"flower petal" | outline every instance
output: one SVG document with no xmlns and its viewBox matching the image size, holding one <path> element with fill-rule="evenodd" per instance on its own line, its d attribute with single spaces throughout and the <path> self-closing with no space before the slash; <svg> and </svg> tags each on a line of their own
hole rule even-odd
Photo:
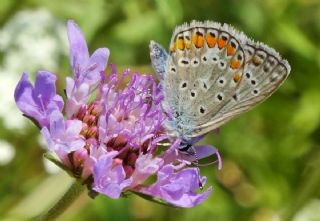
<svg viewBox="0 0 320 221">
<path fill-rule="evenodd" d="M 48 126 L 49 122 L 49 117 L 52 111 L 58 110 L 61 111 L 63 107 L 63 102 L 62 98 L 58 95 L 56 93 L 55 83 L 56 79 L 55 75 L 49 72 L 45 71 L 39 71 L 36 77 L 35 87 L 34 88 L 28 78 L 28 75 L 24 72 L 16 88 L 15 93 L 15 100 L 19 109 L 27 116 L 33 118 L 38 122 L 40 126 Z"/>
<path fill-rule="evenodd" d="M 28 78 L 28 74 L 24 72 L 21 78 L 16 87 L 14 96 L 15 98 L 16 103 L 18 107 L 24 114 L 37 120 L 38 122 L 41 121 L 42 116 L 42 113 L 40 113 L 38 105 L 35 100 L 33 95 L 33 91 L 34 89 L 31 83 Z"/>
<path fill-rule="evenodd" d="M 101 74 L 99 73 L 105 70 L 107 65 L 108 59 L 110 53 L 108 48 L 99 48 L 93 53 L 89 60 L 86 72 L 87 73 L 85 76 L 81 76 L 84 78 L 82 79 L 85 83 L 86 82 L 91 85 L 92 84 L 94 84 L 101 79 Z"/>
<path fill-rule="evenodd" d="M 56 94 L 56 86 L 55 88 L 56 77 L 55 75 L 49 72 L 45 71 L 39 71 L 36 78 L 34 92 L 37 95 L 41 95 L 41 99 L 45 102 L 49 102 L 51 98 L 53 98 Z"/>
<path fill-rule="evenodd" d="M 46 141 L 48 145 L 48 149 L 53 152 L 55 151 L 54 149 L 55 145 L 54 147 L 54 142 L 51 137 L 51 135 L 47 127 L 43 127 L 41 130 L 41 133 L 44 138 Z"/>
<path fill-rule="evenodd" d="M 64 134 L 65 130 L 65 122 L 62 113 L 58 111 L 55 111 L 51 113 L 50 118 L 50 133 L 52 137 L 59 137 Z"/>
<path fill-rule="evenodd" d="M 77 24 L 72 20 L 69 20 L 67 29 L 70 48 L 70 62 L 75 78 L 78 78 L 80 73 L 79 74 L 79 70 L 83 69 L 87 65 L 89 57 L 88 47 L 83 34 L 81 30 Z"/>
<path fill-rule="evenodd" d="M 197 205 L 207 199 L 211 192 L 213 188 L 208 188 L 205 192 L 201 193 L 197 193 L 197 191 L 200 187 L 200 182 L 199 172 L 198 168 L 189 168 L 181 170 L 174 172 L 175 166 L 168 164 L 161 169 L 158 173 L 158 178 L 156 182 L 152 185 L 148 187 L 143 187 L 139 190 L 145 194 L 150 195 L 154 197 L 160 198 L 171 204 L 181 207 L 192 207 Z M 205 181 L 203 176 L 203 179 L 201 181 Z"/>
<path fill-rule="evenodd" d="M 150 176 L 156 173 L 162 165 L 163 163 L 163 159 L 155 157 L 154 158 L 152 154 L 144 154 L 146 155 L 141 154 L 136 161 L 135 166 L 135 170 L 132 176 L 134 181 L 134 183 L 133 185 L 141 183 Z"/>
<path fill-rule="evenodd" d="M 94 166 L 93 174 L 94 180 L 93 189 L 98 192 L 106 195 L 112 198 L 119 198 L 123 189 L 129 186 L 132 182 L 132 178 L 129 179 L 125 179 L 125 172 L 121 164 L 114 167 L 112 167 L 113 158 L 117 153 L 116 151 L 112 151 L 99 158 L 96 162 Z"/>
</svg>

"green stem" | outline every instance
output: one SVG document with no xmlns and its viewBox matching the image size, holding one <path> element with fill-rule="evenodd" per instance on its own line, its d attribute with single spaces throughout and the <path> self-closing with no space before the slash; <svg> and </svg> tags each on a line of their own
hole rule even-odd
<svg viewBox="0 0 320 221">
<path fill-rule="evenodd" d="M 78 198 L 85 188 L 85 186 L 80 183 L 81 182 L 75 181 L 69 188 L 67 191 L 57 203 L 45 213 L 39 216 L 37 220 L 41 221 L 45 221 L 54 220 L 66 210 L 74 201 Z"/>
</svg>

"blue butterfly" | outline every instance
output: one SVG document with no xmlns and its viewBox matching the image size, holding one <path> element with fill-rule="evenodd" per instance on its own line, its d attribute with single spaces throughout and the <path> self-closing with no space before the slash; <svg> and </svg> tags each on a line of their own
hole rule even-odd
<svg viewBox="0 0 320 221">
<path fill-rule="evenodd" d="M 262 43 L 255 42 L 242 33 L 226 24 L 222 25 L 218 23 L 209 21 L 203 22 L 193 21 L 189 24 L 184 24 L 176 28 L 171 38 L 169 53 L 159 44 L 151 40 L 150 47 L 150 54 L 153 67 L 160 81 L 164 94 L 164 99 L 162 104 L 164 112 L 169 116 L 166 123 L 166 127 L 169 132 L 182 140 L 179 148 L 180 152 L 193 152 L 193 145 L 209 132 L 221 126 L 230 120 L 249 110 L 266 99 L 277 89 L 290 73 L 290 66 L 286 60 L 282 59 L 276 51 Z"/>
</svg>

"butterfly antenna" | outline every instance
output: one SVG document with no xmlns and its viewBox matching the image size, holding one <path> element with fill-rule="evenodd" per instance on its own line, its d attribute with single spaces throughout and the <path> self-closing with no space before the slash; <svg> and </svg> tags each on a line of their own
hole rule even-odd
<svg viewBox="0 0 320 221">
<path fill-rule="evenodd" d="M 191 150 L 193 151 L 189 154 L 193 154 L 195 158 L 195 160 L 191 163 L 194 165 L 198 167 L 203 167 L 208 166 L 214 164 L 218 163 L 217 162 L 217 160 L 214 161 L 209 163 L 204 164 L 200 164 L 199 161 L 199 160 L 198 156 L 194 147 L 192 145 Z M 200 174 L 199 172 L 198 178 L 198 182 L 200 190 L 203 190 L 203 185 L 200 178 Z"/>
<path fill-rule="evenodd" d="M 195 159 L 192 163 L 192 164 L 196 166 L 203 167 L 209 166 L 217 163 L 218 161 L 216 160 L 212 162 L 206 163 L 199 163 L 199 159 L 195 149 L 192 145 L 192 148 L 191 148 L 193 152 L 189 153 L 193 155 L 194 155 Z"/>
<path fill-rule="evenodd" d="M 215 160 L 215 161 L 207 163 L 201 164 L 197 163 L 197 167 L 198 166 L 204 167 L 212 165 L 217 163 L 217 160 Z"/>
</svg>

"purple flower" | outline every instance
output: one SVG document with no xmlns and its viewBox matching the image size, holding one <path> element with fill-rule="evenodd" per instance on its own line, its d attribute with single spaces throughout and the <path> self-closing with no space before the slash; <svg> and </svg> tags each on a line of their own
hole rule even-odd
<svg viewBox="0 0 320 221">
<path fill-rule="evenodd" d="M 204 192 L 199 194 L 196 191 L 205 184 L 206 179 L 205 177 L 199 178 L 199 170 L 196 168 L 189 168 L 181 170 L 175 171 L 175 166 L 168 164 L 162 168 L 158 173 L 158 179 L 156 183 L 146 188 L 142 188 L 142 192 L 162 199 L 173 205 L 180 207 L 192 207 L 197 205 L 201 203 L 206 200 L 212 191 L 211 187 Z"/>
<path fill-rule="evenodd" d="M 47 126 L 49 123 L 49 118 L 51 113 L 56 110 L 61 111 L 64 105 L 62 97 L 56 94 L 56 90 L 55 86 L 56 76 L 50 72 L 44 71 L 39 71 L 36 77 L 35 87 L 34 88 L 28 78 L 28 74 L 24 73 L 23 74 L 15 90 L 15 95 L 14 93 L 16 103 L 20 110 L 27 116 L 34 120 L 38 123 L 40 127 Z"/>
<path fill-rule="evenodd" d="M 62 98 L 56 94 L 55 85 L 56 77 L 48 72 L 39 72 L 36 79 L 36 83 L 34 89 L 29 81 L 27 75 L 23 74 L 22 78 L 17 86 L 15 94 L 17 105 L 24 114 L 33 119 L 40 125 L 42 134 L 47 142 L 49 151 L 56 153 L 64 167 L 76 178 L 81 180 L 91 191 L 102 194 L 115 199 L 130 191 L 147 195 L 152 198 L 158 198 L 172 205 L 182 207 L 191 207 L 197 205 L 207 199 L 212 190 L 211 186 L 204 192 L 197 192 L 205 183 L 205 177 L 200 177 L 198 167 L 189 167 L 193 162 L 216 153 L 219 166 L 221 162 L 217 149 L 210 146 L 197 146 L 197 156 L 181 154 L 178 150 L 181 141 L 168 136 L 164 126 L 167 116 L 163 113 L 161 105 L 163 98 L 161 86 L 157 84 L 151 76 L 132 73 L 127 68 L 122 74 L 118 74 L 115 65 L 111 65 L 111 73 L 105 73 L 109 52 L 107 48 L 101 48 L 95 51 L 90 58 L 87 45 L 80 29 L 73 21 L 68 21 L 68 33 L 70 48 L 70 61 L 74 77 L 66 79 L 66 100 L 65 117 L 62 112 L 63 102 Z M 165 140 L 172 140 L 171 148 L 159 150 L 159 143 Z M 153 176 L 157 176 L 157 181 L 146 185 L 146 180 Z"/>
<path fill-rule="evenodd" d="M 41 131 L 42 134 L 46 140 L 50 151 L 56 152 L 61 159 L 65 159 L 67 155 L 71 152 L 78 150 L 84 147 L 85 143 L 84 139 L 80 136 L 80 132 L 82 129 L 82 122 L 78 120 L 71 120 L 65 121 L 61 112 L 57 111 L 53 111 L 50 116 L 50 120 L 49 129 L 47 127 L 43 127 Z"/>
<path fill-rule="evenodd" d="M 67 106 L 67 115 L 70 117 L 78 111 L 81 105 L 85 104 L 94 87 L 100 79 L 101 72 L 105 70 L 107 62 L 109 55 L 109 50 L 106 48 L 100 48 L 95 51 L 90 58 L 86 42 L 82 33 L 80 29 L 74 21 L 70 20 L 68 22 L 68 36 L 70 48 L 70 62 L 74 76 L 74 79 L 70 78 L 67 78 L 67 88 L 66 90 L 68 99 Z"/>
<path fill-rule="evenodd" d="M 119 198 L 123 189 L 129 186 L 132 182 L 132 178 L 125 179 L 126 175 L 124 170 L 121 165 L 113 165 L 113 159 L 118 153 L 115 151 L 111 151 L 99 158 L 95 164 L 94 168 L 94 172 L 95 176 L 93 188 L 96 191 L 104 194 L 112 198 Z"/>
<path fill-rule="evenodd" d="M 132 176 L 133 178 L 133 186 L 140 184 L 152 175 L 157 173 L 163 164 L 164 162 L 163 158 L 155 157 L 151 154 L 142 154 L 137 158 L 135 166 L 135 170 Z"/>
</svg>

